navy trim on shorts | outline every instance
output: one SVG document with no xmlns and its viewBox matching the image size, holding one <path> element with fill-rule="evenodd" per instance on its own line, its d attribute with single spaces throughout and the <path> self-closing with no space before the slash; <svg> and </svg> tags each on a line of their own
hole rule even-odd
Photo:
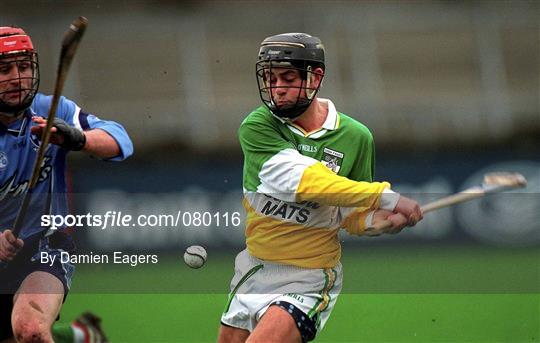
<svg viewBox="0 0 540 343">
<path fill-rule="evenodd" d="M 294 305 L 288 302 L 282 301 L 276 301 L 272 303 L 271 302 L 270 306 L 274 305 L 279 307 L 288 312 L 294 320 L 299 331 L 303 342 L 308 342 L 314 340 L 317 332 L 316 324 L 318 315 L 311 318 L 306 314 Z"/>
</svg>

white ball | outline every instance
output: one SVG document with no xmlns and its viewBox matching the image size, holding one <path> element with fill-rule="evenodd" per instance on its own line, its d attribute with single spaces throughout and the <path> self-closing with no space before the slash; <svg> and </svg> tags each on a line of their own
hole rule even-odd
<svg viewBox="0 0 540 343">
<path fill-rule="evenodd" d="M 187 248 L 184 254 L 184 260 L 187 265 L 192 268 L 196 269 L 202 267 L 205 263 L 207 259 L 207 253 L 205 249 L 201 246 L 194 245 Z"/>
</svg>

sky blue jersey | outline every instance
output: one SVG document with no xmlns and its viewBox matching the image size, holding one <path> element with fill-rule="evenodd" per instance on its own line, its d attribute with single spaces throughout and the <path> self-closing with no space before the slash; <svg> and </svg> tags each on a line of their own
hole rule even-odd
<svg viewBox="0 0 540 343">
<path fill-rule="evenodd" d="M 12 228 L 24 195 L 27 189 L 40 144 L 40 139 L 29 131 L 32 124 L 31 116 L 41 116 L 46 118 L 50 107 L 52 97 L 38 93 L 30 107 L 26 110 L 21 118 L 7 126 L 0 124 L 0 231 Z M 66 173 L 66 158 L 68 151 L 54 144 L 49 144 L 41 167 L 39 179 L 33 190 L 32 198 L 20 236 L 23 240 L 30 235 L 50 229 L 41 225 L 41 215 L 46 214 L 68 215 Z M 120 154 L 109 160 L 114 161 L 121 161 L 133 154 L 133 145 L 125 129 L 117 122 L 102 120 L 95 116 L 85 112 L 71 100 L 61 97 L 58 104 L 57 117 L 81 130 L 102 129 L 111 135 L 116 141 L 120 148 Z"/>
</svg>

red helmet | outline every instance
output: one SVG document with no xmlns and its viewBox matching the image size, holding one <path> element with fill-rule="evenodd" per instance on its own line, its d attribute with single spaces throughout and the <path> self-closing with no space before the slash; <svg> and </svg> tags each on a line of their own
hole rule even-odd
<svg viewBox="0 0 540 343">
<path fill-rule="evenodd" d="M 23 110 L 30 106 L 37 92 L 39 84 L 39 71 L 37 55 L 30 38 L 21 28 L 15 27 L 0 27 L 0 112 L 4 115 L 16 116 Z"/>
<path fill-rule="evenodd" d="M 33 45 L 30 38 L 21 28 L 11 27 L 0 27 L 0 55 L 9 54 L 20 52 L 35 52 Z"/>
</svg>

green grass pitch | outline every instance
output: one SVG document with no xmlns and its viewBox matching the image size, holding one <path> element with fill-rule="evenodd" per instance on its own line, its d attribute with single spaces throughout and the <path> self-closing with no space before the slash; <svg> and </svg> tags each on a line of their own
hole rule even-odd
<svg viewBox="0 0 540 343">
<path fill-rule="evenodd" d="M 402 247 L 389 246 L 384 248 L 346 247 L 343 254 L 344 275 L 344 289 L 325 329 L 318 335 L 317 342 L 539 342 L 540 336 L 540 252 L 537 248 L 521 249 L 498 249 L 474 246 Z M 72 291 L 63 308 L 61 320 L 68 321 L 88 308 L 103 317 L 105 328 L 112 342 L 215 342 L 220 316 L 227 298 L 228 283 L 232 274 L 234 255 L 209 252 L 209 262 L 200 270 L 191 270 L 182 263 L 180 251 L 178 256 L 160 256 L 160 264 L 133 267 L 109 265 L 103 266 L 79 266 Z"/>
</svg>

